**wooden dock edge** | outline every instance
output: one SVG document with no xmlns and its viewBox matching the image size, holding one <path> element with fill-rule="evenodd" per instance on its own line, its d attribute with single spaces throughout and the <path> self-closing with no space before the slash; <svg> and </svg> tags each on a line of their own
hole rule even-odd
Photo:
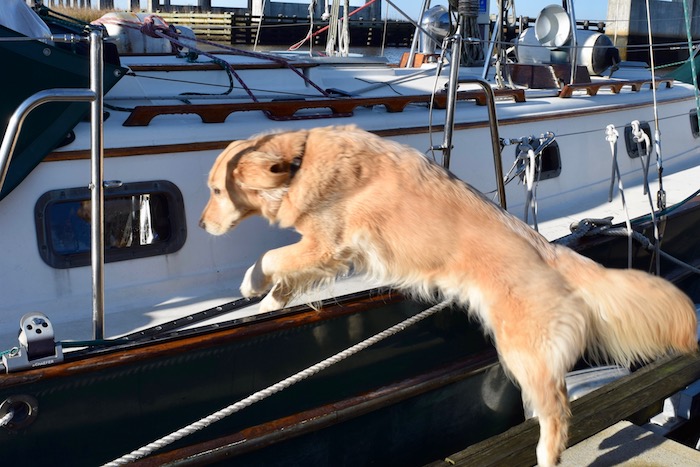
<svg viewBox="0 0 700 467">
<path fill-rule="evenodd" d="M 679 391 L 700 378 L 700 356 L 695 354 L 663 358 L 652 363 L 626 377 L 602 387 L 571 403 L 572 414 L 569 447 L 625 419 Z M 470 466 L 532 466 L 536 464 L 535 450 L 539 435 L 539 425 L 535 419 L 531 419 L 499 435 L 490 438 L 451 455 L 444 459 L 430 463 L 425 467 Z"/>
</svg>

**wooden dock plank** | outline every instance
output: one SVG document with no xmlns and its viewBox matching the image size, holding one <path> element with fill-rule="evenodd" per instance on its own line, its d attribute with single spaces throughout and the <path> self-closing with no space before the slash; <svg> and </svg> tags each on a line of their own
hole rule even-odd
<svg viewBox="0 0 700 467">
<path fill-rule="evenodd" d="M 652 363 L 628 376 L 607 385 L 571 403 L 572 412 L 569 445 L 573 445 L 636 413 L 646 407 L 650 406 L 682 389 L 700 378 L 700 355 L 684 355 L 664 358 Z M 530 467 L 536 464 L 535 450 L 539 435 L 539 426 L 536 420 L 531 419 L 501 434 L 469 447 L 444 459 L 431 463 L 428 467 L 467 466 L 525 466 Z"/>
</svg>

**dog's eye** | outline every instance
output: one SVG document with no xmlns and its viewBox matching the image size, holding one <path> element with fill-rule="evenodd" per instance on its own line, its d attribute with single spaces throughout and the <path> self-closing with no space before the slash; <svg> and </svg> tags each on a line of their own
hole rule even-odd
<svg viewBox="0 0 700 467">
<path fill-rule="evenodd" d="M 221 194 L 221 190 L 219 188 L 215 188 L 212 190 L 215 195 L 217 195 Z"/>
</svg>

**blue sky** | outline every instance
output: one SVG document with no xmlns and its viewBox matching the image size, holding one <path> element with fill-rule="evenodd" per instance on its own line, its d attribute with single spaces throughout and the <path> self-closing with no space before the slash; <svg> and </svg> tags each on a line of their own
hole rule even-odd
<svg viewBox="0 0 700 467">
<path fill-rule="evenodd" d="M 588 19 L 597 20 L 606 18 L 607 10 L 607 0 L 579 0 L 575 5 L 575 13 L 578 20 Z M 559 0 L 516 0 L 516 14 L 525 16 L 536 17 L 540 10 L 546 6 L 554 3 L 561 4 Z M 408 14 L 417 16 L 423 0 L 393 0 L 395 4 Z M 211 0 L 213 7 L 243 7 L 247 6 L 247 0 Z M 171 5 L 197 5 L 197 0 L 171 0 Z M 125 9 L 128 4 L 128 0 L 114 0 L 115 8 Z M 496 10 L 496 0 L 490 0 L 491 5 L 490 10 L 494 14 Z M 309 0 L 286 0 L 295 3 L 309 4 Z M 446 5 L 448 0 L 434 0 L 433 5 L 442 4 Z M 351 0 L 350 5 L 361 5 L 364 0 Z M 392 14 L 390 7 L 390 18 L 399 18 L 395 10 Z M 146 2 L 142 0 L 142 5 L 145 6 Z"/>
</svg>

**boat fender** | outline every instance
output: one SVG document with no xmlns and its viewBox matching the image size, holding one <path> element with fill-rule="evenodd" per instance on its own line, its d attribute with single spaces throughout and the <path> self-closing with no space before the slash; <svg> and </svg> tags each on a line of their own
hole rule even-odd
<svg viewBox="0 0 700 467">
<path fill-rule="evenodd" d="M 577 30 L 577 65 L 585 66 L 591 75 L 599 75 L 620 61 L 619 51 L 613 44 L 611 39 L 607 36 L 597 32 L 586 30 Z M 518 37 L 515 42 L 515 52 L 519 63 L 530 64 L 570 63 L 568 48 L 572 42 L 568 42 L 561 48 L 552 48 L 544 45 L 538 40 L 535 28 L 526 28 Z"/>
<path fill-rule="evenodd" d="M 536 19 L 534 27 L 525 29 L 518 37 L 516 41 L 516 54 L 519 62 L 524 64 L 571 63 L 571 48 L 573 44 L 573 33 L 570 19 L 566 11 L 560 5 L 549 5 L 542 10 Z M 576 29 L 576 58 L 577 64 L 586 67 L 590 75 L 599 75 L 620 61 L 619 51 L 608 36 L 594 31 Z"/>
<path fill-rule="evenodd" d="M 536 19 L 534 29 L 535 35 L 538 41 L 542 46 L 554 49 L 561 47 L 568 43 L 571 38 L 571 21 L 565 9 L 558 5 L 554 4 L 546 7 L 539 13 Z"/>
<path fill-rule="evenodd" d="M 173 53 L 173 49 L 169 40 L 158 37 L 152 37 L 146 34 L 141 30 L 148 15 L 142 14 L 136 14 L 129 12 L 110 12 L 95 20 L 92 24 L 103 24 L 109 35 L 108 39 L 116 45 L 118 52 L 122 54 Z M 158 20 L 154 20 L 157 26 L 167 27 L 167 25 Z"/>
<path fill-rule="evenodd" d="M 599 75 L 609 68 L 621 61 L 619 51 L 614 45 L 610 37 L 601 33 L 587 30 L 577 30 L 577 37 L 578 48 L 577 61 L 578 65 L 586 66 L 591 75 Z"/>
</svg>

